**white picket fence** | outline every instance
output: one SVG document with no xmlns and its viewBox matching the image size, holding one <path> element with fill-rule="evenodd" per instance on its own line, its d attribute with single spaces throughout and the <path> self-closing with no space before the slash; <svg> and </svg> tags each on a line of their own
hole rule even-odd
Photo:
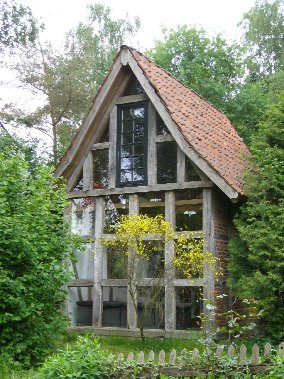
<svg viewBox="0 0 284 379">
<path fill-rule="evenodd" d="M 159 368 L 159 372 L 174 377 L 194 377 L 195 370 L 200 373 L 201 368 L 200 365 L 200 359 L 202 355 L 196 347 L 192 352 L 188 352 L 185 348 L 179 355 L 174 348 L 170 353 L 166 354 L 164 350 L 161 350 L 157 355 L 151 350 L 147 355 L 142 351 L 135 355 L 130 352 L 126 358 L 121 352 L 118 356 L 118 360 L 126 360 L 131 365 L 135 362 L 136 364 L 141 365 L 141 373 L 136 377 L 151 378 L 151 368 L 155 362 L 156 369 Z M 242 344 L 239 348 L 231 345 L 225 350 L 223 346 L 219 346 L 215 349 L 211 349 L 207 348 L 206 352 L 208 356 L 213 354 L 217 359 L 226 356 L 231 359 L 235 358 L 239 366 L 246 365 L 250 367 L 251 371 L 255 373 L 260 371 L 266 367 L 268 361 L 272 354 L 272 348 L 270 344 L 266 343 L 262 352 L 256 343 L 252 348 L 251 354 L 248 353 L 246 346 Z M 279 344 L 276 352 L 280 357 L 284 357 L 284 342 Z M 190 365 L 187 361 L 186 357 L 190 357 Z M 121 377 L 127 378 L 127 374 Z"/>
</svg>

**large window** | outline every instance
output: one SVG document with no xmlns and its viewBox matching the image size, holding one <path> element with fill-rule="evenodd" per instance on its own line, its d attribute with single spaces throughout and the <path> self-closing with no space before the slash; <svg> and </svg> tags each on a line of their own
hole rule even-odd
<svg viewBox="0 0 284 379">
<path fill-rule="evenodd" d="M 146 184 L 147 179 L 147 103 L 139 103 L 137 104 L 125 105 L 118 107 L 118 141 L 117 174 L 117 182 L 118 186 Z"/>
</svg>

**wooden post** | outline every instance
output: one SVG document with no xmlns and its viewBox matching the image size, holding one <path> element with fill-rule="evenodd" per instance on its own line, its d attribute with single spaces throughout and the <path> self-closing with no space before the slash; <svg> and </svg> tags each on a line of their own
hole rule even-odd
<svg viewBox="0 0 284 379">
<path fill-rule="evenodd" d="M 109 137 L 110 146 L 109 147 L 109 188 L 115 188 L 116 180 L 116 156 L 117 134 L 117 106 L 115 105 L 112 110 L 110 114 Z"/>
<path fill-rule="evenodd" d="M 102 326 L 103 300 L 103 296 L 101 282 L 102 278 L 103 266 L 103 247 L 99 240 L 103 232 L 104 220 L 104 197 L 97 197 L 96 201 L 95 222 L 95 244 L 94 267 L 94 282 L 93 305 L 93 309 L 92 322 L 93 326 L 98 327 Z"/>
<path fill-rule="evenodd" d="M 213 218 L 213 194 L 211 188 L 204 188 L 203 191 L 203 221 L 204 243 L 204 248 L 203 246 L 204 251 L 209 251 L 213 254 L 215 253 L 214 244 Z M 205 299 L 211 300 L 214 306 L 214 273 L 207 267 L 205 267 L 204 278 L 204 284 L 203 295 Z M 209 313 L 205 307 L 204 311 L 205 315 Z M 214 317 L 212 314 L 211 318 L 212 324 L 214 321 Z M 212 325 L 209 323 L 209 327 Z"/>
<path fill-rule="evenodd" d="M 156 111 L 152 103 L 150 102 L 149 101 L 148 112 L 148 161 L 147 165 L 149 166 L 147 167 L 148 173 L 148 185 L 156 185 L 157 175 L 156 152 L 156 140 L 155 142 L 156 134 Z"/>
<path fill-rule="evenodd" d="M 83 190 L 85 191 L 94 189 L 93 188 L 93 156 L 92 151 L 90 151 L 83 165 Z"/>
<path fill-rule="evenodd" d="M 127 323 L 129 329 L 137 329 L 137 319 L 135 309 L 132 298 L 128 289 L 127 296 Z M 136 264 L 137 266 L 136 257 L 132 254 L 136 253 L 132 251 L 129 251 L 128 266 L 129 264 L 129 274 L 133 276 L 128 280 L 131 280 L 131 285 L 132 291 L 134 288 L 135 294 L 135 301 L 137 301 L 136 275 Z M 139 198 L 137 194 L 129 195 L 129 215 L 134 216 L 139 214 Z"/>
<path fill-rule="evenodd" d="M 173 261 L 175 250 L 174 241 L 170 241 L 165 243 L 165 330 L 170 332 L 175 330 L 176 326 L 176 301 L 175 288 L 173 284 L 174 274 Z M 165 220 L 170 223 L 175 230 L 175 195 L 173 191 L 165 193 Z"/>
<path fill-rule="evenodd" d="M 182 183 L 185 182 L 185 155 L 183 151 L 177 145 L 177 181 L 178 183 Z"/>
</svg>

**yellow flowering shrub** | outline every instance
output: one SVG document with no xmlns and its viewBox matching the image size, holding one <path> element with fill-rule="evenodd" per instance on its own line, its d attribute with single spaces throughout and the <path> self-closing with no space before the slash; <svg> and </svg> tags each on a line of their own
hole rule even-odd
<svg viewBox="0 0 284 379">
<path fill-rule="evenodd" d="M 150 217 L 146 215 L 139 215 L 135 216 L 122 216 L 115 229 L 115 233 L 112 239 L 102 239 L 102 243 L 107 246 L 117 250 L 127 255 L 132 250 L 138 257 L 141 256 L 148 259 L 151 254 L 157 250 L 157 244 L 152 243 L 154 240 L 175 241 L 175 257 L 173 260 L 173 265 L 178 275 L 191 279 L 196 278 L 203 278 L 204 269 L 210 270 L 218 276 L 219 272 L 216 267 L 217 258 L 209 251 L 203 251 L 204 239 L 196 238 L 190 233 L 184 233 L 177 235 L 173 232 L 172 227 L 161 215 L 154 217 Z"/>
</svg>

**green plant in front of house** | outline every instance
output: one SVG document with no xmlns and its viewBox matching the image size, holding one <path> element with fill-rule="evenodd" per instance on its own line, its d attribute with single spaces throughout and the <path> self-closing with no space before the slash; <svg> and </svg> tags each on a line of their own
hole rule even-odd
<svg viewBox="0 0 284 379">
<path fill-rule="evenodd" d="M 63 211 L 66 201 L 63 185 L 53 178 L 51 169 L 37 162 L 27 160 L 21 144 L 13 141 L 8 137 L 0 136 L 2 149 L 0 156 L 0 350 L 9 354 L 17 361 L 29 364 L 43 357 L 50 349 L 54 340 L 66 325 L 61 310 L 62 303 L 66 296 L 63 286 L 69 279 L 68 265 L 71 259 L 74 242 L 68 231 L 68 227 L 63 220 Z"/>
<path fill-rule="evenodd" d="M 98 339 L 87 336 L 79 336 L 75 345 L 70 348 L 67 346 L 66 350 L 63 350 L 47 358 L 43 365 L 39 370 L 38 378 L 41 379 L 73 379 L 77 378 L 92 379 L 106 379 L 114 377 L 112 372 L 114 371 L 113 360 L 113 356 L 108 354 L 106 351 L 101 349 Z"/>
</svg>

